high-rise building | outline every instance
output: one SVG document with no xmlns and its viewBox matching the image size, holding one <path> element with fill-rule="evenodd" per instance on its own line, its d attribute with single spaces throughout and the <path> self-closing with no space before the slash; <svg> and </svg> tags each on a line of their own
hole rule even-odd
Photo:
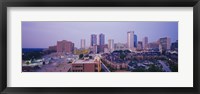
<svg viewBox="0 0 200 94">
<path fill-rule="evenodd" d="M 101 33 L 99 36 L 99 45 L 104 45 L 105 43 L 105 35 Z"/>
<path fill-rule="evenodd" d="M 99 45 L 94 45 L 93 44 L 92 49 L 91 51 L 95 54 L 99 52 L 98 49 L 99 51 Z"/>
<path fill-rule="evenodd" d="M 142 41 L 138 41 L 137 50 L 143 50 L 143 45 Z"/>
<path fill-rule="evenodd" d="M 130 31 L 128 32 L 127 33 L 127 45 L 129 50 L 133 50 L 134 46 L 134 31 Z"/>
<path fill-rule="evenodd" d="M 108 42 L 108 49 L 111 51 L 115 50 L 114 49 L 114 40 L 113 39 L 109 39 Z"/>
<path fill-rule="evenodd" d="M 105 44 L 105 35 L 101 33 L 100 35 L 99 33 L 99 47 L 98 52 L 104 52 Z"/>
<path fill-rule="evenodd" d="M 152 43 L 148 43 L 148 49 L 153 50 L 159 50 L 159 43 L 155 42 L 150 42 Z"/>
<path fill-rule="evenodd" d="M 171 50 L 178 51 L 178 40 L 175 42 L 171 43 Z"/>
<path fill-rule="evenodd" d="M 114 46 L 114 50 L 128 50 L 127 47 L 127 45 L 123 43 L 115 43 Z"/>
<path fill-rule="evenodd" d="M 170 48 L 171 43 L 171 39 L 168 37 L 163 37 L 165 38 L 161 38 L 159 39 L 159 43 L 161 46 L 162 50 L 169 50 Z"/>
<path fill-rule="evenodd" d="M 93 34 L 91 36 L 91 46 L 97 45 L 97 35 Z"/>
<path fill-rule="evenodd" d="M 143 49 L 147 49 L 148 47 L 148 37 L 144 37 L 143 42 Z"/>
<path fill-rule="evenodd" d="M 74 43 L 70 42 L 70 41 L 63 40 L 61 41 L 57 41 L 57 47 L 56 45 L 57 49 L 57 52 L 62 52 L 73 53 L 74 49 Z"/>
<path fill-rule="evenodd" d="M 137 48 L 137 35 L 134 34 L 134 47 Z"/>
<path fill-rule="evenodd" d="M 99 45 L 98 52 L 104 52 L 104 48 L 105 50 L 107 48 L 108 50 L 108 44 L 103 44 L 105 45 Z"/>
<path fill-rule="evenodd" d="M 85 39 L 81 39 L 81 48 L 83 48 L 84 50 L 86 43 Z"/>
</svg>

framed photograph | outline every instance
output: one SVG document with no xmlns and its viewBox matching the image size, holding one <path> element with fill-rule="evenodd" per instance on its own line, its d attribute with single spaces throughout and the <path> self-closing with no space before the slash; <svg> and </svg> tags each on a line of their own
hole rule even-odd
<svg viewBox="0 0 200 94">
<path fill-rule="evenodd" d="M 163 0 L 114 0 L 116 1 L 108 0 L 47 0 L 43 1 L 39 0 L 34 1 L 28 0 L 8 0 L 1 2 L 0 20 L 1 32 L 1 59 L 1 72 L 1 84 L 1 93 L 48 93 L 93 93 L 97 92 L 106 93 L 133 93 L 146 94 L 153 93 L 186 94 L 190 93 L 199 94 L 199 67 L 198 63 L 199 27 L 199 12 L 200 7 L 199 0 L 173 0 L 169 1 Z"/>
</svg>

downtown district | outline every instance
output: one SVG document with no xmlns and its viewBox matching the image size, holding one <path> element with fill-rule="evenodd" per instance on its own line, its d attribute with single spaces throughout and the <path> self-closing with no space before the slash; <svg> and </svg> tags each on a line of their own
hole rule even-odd
<svg viewBox="0 0 200 94">
<path fill-rule="evenodd" d="M 36 50 L 26 52 L 22 52 L 22 72 L 178 72 L 178 40 L 171 43 L 171 39 L 168 37 L 164 37 L 160 38 L 156 41 L 152 42 L 148 42 L 148 37 L 144 37 L 142 41 L 138 41 L 137 36 L 133 31 L 127 32 L 127 43 L 114 42 L 114 39 L 109 39 L 107 45 L 105 42 L 105 35 L 101 33 L 98 38 L 98 44 L 97 41 L 97 34 L 91 34 L 90 39 L 90 46 L 86 47 L 86 39 L 80 39 L 80 48 L 76 48 L 72 42 L 67 40 L 57 41 L 57 44 L 48 48 L 38 51 L 34 51 Z"/>
</svg>

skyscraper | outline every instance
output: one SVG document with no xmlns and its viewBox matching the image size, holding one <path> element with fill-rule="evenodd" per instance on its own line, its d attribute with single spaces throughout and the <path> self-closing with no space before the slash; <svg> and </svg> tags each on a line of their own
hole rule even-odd
<svg viewBox="0 0 200 94">
<path fill-rule="evenodd" d="M 105 35 L 101 33 L 100 35 L 99 33 L 99 47 L 98 52 L 104 52 L 105 44 Z"/>
<path fill-rule="evenodd" d="M 85 39 L 81 39 L 81 48 L 83 48 L 84 49 L 86 44 Z"/>
<path fill-rule="evenodd" d="M 178 40 L 175 42 L 171 43 L 171 50 L 179 51 L 178 50 Z"/>
<path fill-rule="evenodd" d="M 137 35 L 134 34 L 134 47 L 137 48 Z"/>
<path fill-rule="evenodd" d="M 148 37 L 144 37 L 143 42 L 143 48 L 146 49 L 148 48 Z"/>
<path fill-rule="evenodd" d="M 142 41 L 138 41 L 137 49 L 140 50 L 144 49 L 143 48 L 143 44 Z"/>
<path fill-rule="evenodd" d="M 114 40 L 113 39 L 109 39 L 108 42 L 108 47 L 110 51 L 113 51 L 114 49 Z"/>
<path fill-rule="evenodd" d="M 97 35 L 93 34 L 91 36 L 91 46 L 97 45 Z"/>
<path fill-rule="evenodd" d="M 169 50 L 170 48 L 171 43 L 171 39 L 168 37 L 163 37 L 165 38 L 161 38 L 159 39 L 159 43 L 161 46 L 162 50 Z"/>
<path fill-rule="evenodd" d="M 134 31 L 130 31 L 128 32 L 127 33 L 127 45 L 129 50 L 133 50 L 134 46 Z"/>
<path fill-rule="evenodd" d="M 101 33 L 99 36 L 99 44 L 100 46 L 105 44 L 105 35 Z"/>
</svg>

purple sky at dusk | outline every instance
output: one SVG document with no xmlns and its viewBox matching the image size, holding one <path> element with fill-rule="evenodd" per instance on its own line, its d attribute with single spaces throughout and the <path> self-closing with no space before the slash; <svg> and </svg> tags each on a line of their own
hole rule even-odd
<svg viewBox="0 0 200 94">
<path fill-rule="evenodd" d="M 75 47 L 80 48 L 80 40 L 82 39 L 86 39 L 86 47 L 90 47 L 90 35 L 93 34 L 97 34 L 98 37 L 100 33 L 106 34 L 105 35 L 105 41 L 106 45 L 108 43 L 108 39 L 114 39 L 115 44 L 116 43 L 120 42 L 121 43 L 126 43 L 127 41 L 127 32 L 130 31 L 134 31 L 138 38 L 138 41 L 142 41 L 142 40 L 146 35 L 148 38 L 149 42 L 153 42 L 158 40 L 159 38 L 164 37 L 169 37 L 171 38 L 171 42 L 175 42 L 178 38 L 178 22 L 58 22 L 54 22 L 48 21 L 50 22 L 28 21 L 24 21 L 26 22 L 22 22 L 22 47 L 25 48 L 48 48 L 49 46 L 56 45 L 57 41 L 66 40 L 70 41 L 74 43 L 75 43 Z"/>
</svg>

